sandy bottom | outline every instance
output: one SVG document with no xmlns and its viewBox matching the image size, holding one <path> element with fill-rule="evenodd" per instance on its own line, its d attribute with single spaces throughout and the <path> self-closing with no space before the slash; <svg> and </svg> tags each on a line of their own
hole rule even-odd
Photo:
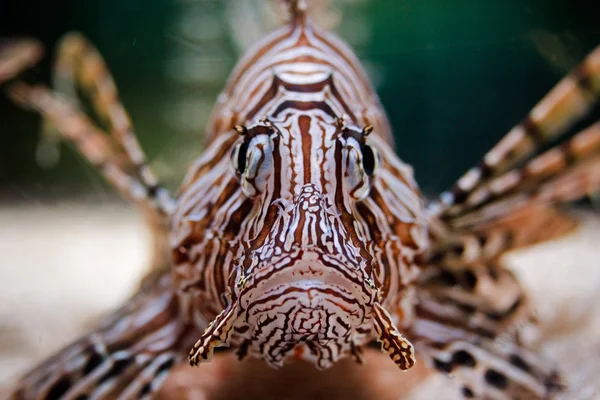
<svg viewBox="0 0 600 400">
<path fill-rule="evenodd" d="M 0 252 L 3 256 L 0 271 L 0 399 L 14 379 L 27 368 L 89 329 L 100 315 L 107 313 L 131 294 L 145 270 L 148 259 L 148 233 L 136 213 L 124 206 L 59 204 L 30 207 L 4 206 L 0 209 Z M 600 310 L 600 216 L 582 213 L 583 226 L 578 231 L 564 238 L 508 255 L 507 261 L 530 290 L 540 320 L 549 328 L 542 350 L 550 359 L 558 361 L 566 373 L 571 388 L 563 399 L 600 399 Z M 247 361 L 240 364 L 225 356 L 216 358 L 214 368 L 190 373 L 183 369 L 167 382 L 168 398 L 207 399 L 198 388 L 207 388 L 222 393 L 217 398 L 264 398 L 264 392 L 272 393 L 271 398 L 309 398 L 450 399 L 459 398 L 447 379 L 441 376 L 428 374 L 423 368 L 400 374 L 384 354 L 367 353 L 367 366 L 343 363 L 319 376 L 319 385 L 314 385 L 315 373 L 301 365 L 293 365 L 275 374 L 261 362 Z M 313 393 L 299 392 L 313 384 Z"/>
</svg>

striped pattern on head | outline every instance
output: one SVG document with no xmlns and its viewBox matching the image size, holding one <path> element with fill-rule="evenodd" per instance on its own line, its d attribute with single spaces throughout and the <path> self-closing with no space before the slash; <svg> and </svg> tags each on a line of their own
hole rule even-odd
<svg viewBox="0 0 600 400">
<path fill-rule="evenodd" d="M 359 347 L 378 336 L 401 369 L 413 366 L 411 345 L 397 331 L 396 324 L 410 323 L 413 284 L 420 271 L 417 260 L 427 243 L 423 205 L 412 176 L 412 170 L 396 157 L 391 147 L 391 129 L 363 69 L 348 47 L 334 36 L 321 31 L 304 18 L 300 17 L 268 36 L 239 62 L 217 104 L 208 131 L 210 146 L 192 166 L 183 185 L 173 219 L 171 242 L 175 262 L 174 275 L 184 296 L 192 297 L 195 320 L 215 319 L 189 355 L 192 365 L 209 358 L 214 347 L 232 341 L 242 356 L 248 353 L 279 367 L 290 355 L 312 361 L 321 369 L 349 354 L 357 354 Z"/>
</svg>

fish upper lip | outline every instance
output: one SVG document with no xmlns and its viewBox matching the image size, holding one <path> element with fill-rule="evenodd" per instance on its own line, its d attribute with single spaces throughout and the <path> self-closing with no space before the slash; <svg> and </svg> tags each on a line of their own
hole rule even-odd
<svg viewBox="0 0 600 400">
<path fill-rule="evenodd" d="M 247 296 L 250 292 L 254 293 L 259 292 L 255 299 L 268 295 L 270 291 L 282 285 L 286 285 L 289 287 L 297 287 L 303 283 L 310 283 L 316 288 L 322 288 L 334 286 L 342 289 L 345 294 L 358 299 L 362 299 L 366 303 L 370 302 L 370 295 L 368 291 L 368 286 L 363 282 L 359 283 L 353 282 L 342 275 L 335 267 L 323 265 L 312 266 L 310 265 L 298 265 L 299 261 L 294 264 L 283 268 L 267 278 L 261 278 L 259 282 L 254 286 L 253 290 L 243 289 L 239 296 L 239 301 L 249 304 L 251 301 Z"/>
<path fill-rule="evenodd" d="M 334 271 L 330 271 L 322 270 L 318 271 L 310 269 L 302 269 L 291 266 L 275 274 L 274 276 L 264 280 L 260 288 L 263 293 L 266 293 L 270 290 L 282 284 L 294 285 L 303 282 L 313 282 L 325 285 L 334 285 L 352 292 L 355 284 L 349 281 Z"/>
</svg>

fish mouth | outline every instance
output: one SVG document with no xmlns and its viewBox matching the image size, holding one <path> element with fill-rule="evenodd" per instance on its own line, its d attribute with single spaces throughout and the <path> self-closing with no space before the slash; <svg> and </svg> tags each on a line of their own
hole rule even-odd
<svg viewBox="0 0 600 400">
<path fill-rule="evenodd" d="M 325 369 L 350 353 L 360 341 L 357 337 L 357 331 L 366 321 L 367 311 L 351 295 L 334 290 L 330 283 L 308 279 L 296 281 L 283 287 L 271 289 L 255 300 L 245 312 L 245 322 L 249 328 L 248 344 L 250 354 L 263 359 L 273 367 L 281 367 L 287 359 L 294 357 L 313 363 L 318 369 Z"/>
<path fill-rule="evenodd" d="M 248 284 L 241 292 L 238 298 L 243 309 L 247 309 L 253 303 L 261 299 L 267 298 L 279 292 L 289 289 L 310 292 L 312 288 L 318 292 L 335 292 L 342 298 L 352 299 L 361 303 L 372 303 L 374 299 L 374 291 L 365 281 L 365 277 L 360 273 L 363 269 L 355 265 L 348 269 L 351 263 L 336 257 L 330 257 L 325 253 L 319 250 L 304 251 L 300 257 L 294 260 L 286 256 L 282 256 L 270 261 L 268 265 L 257 268 L 248 280 Z"/>
<path fill-rule="evenodd" d="M 263 359 L 276 368 L 282 366 L 285 360 L 293 356 L 312 363 L 318 368 L 325 369 L 354 350 L 357 345 L 363 344 L 370 328 L 370 311 L 375 300 L 375 293 L 358 274 L 354 275 L 340 269 L 329 263 L 323 263 L 323 253 L 303 254 L 301 258 L 283 265 L 257 270 L 255 275 L 248 280 L 248 285 L 240 294 L 238 301 L 240 308 L 240 318 L 238 328 L 244 325 L 245 339 L 250 354 Z"/>
</svg>

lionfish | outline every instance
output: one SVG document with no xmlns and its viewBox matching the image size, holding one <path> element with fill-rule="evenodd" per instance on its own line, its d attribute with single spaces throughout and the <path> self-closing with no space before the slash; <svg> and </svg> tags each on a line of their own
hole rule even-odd
<svg viewBox="0 0 600 400">
<path fill-rule="evenodd" d="M 33 42 L 18 42 L 1 54 L 0 73 L 7 94 L 19 104 L 42 114 L 124 195 L 141 208 L 156 231 L 154 269 L 135 296 L 94 331 L 33 368 L 15 385 L 13 399 L 147 398 L 156 393 L 173 367 L 188 360 L 191 365 L 209 361 L 218 346 L 234 348 L 239 358 L 256 357 L 276 368 L 291 360 L 302 360 L 322 370 L 349 356 L 361 361 L 361 349 L 378 341 L 400 370 L 408 370 L 420 361 L 445 374 L 450 374 L 465 398 L 551 398 L 564 387 L 558 371 L 519 340 L 520 329 L 531 317 L 528 301 L 516 279 L 499 258 L 509 250 L 546 240 L 572 228 L 574 222 L 556 206 L 582 198 L 600 187 L 600 123 L 596 123 L 557 146 L 546 146 L 593 107 L 600 91 L 600 47 L 593 52 L 448 191 L 431 202 L 423 198 L 414 180 L 412 169 L 394 154 L 391 126 L 358 58 L 342 40 L 312 24 L 303 1 L 290 1 L 290 21 L 264 38 L 239 61 L 217 103 L 206 131 L 208 146 L 190 168 L 176 198 L 161 186 L 147 163 L 112 79 L 97 51 L 78 34 L 69 34 L 60 45 L 55 78 L 63 89 L 79 87 L 88 97 L 106 132 L 84 114 L 76 100 L 62 96 L 42 85 L 32 86 L 14 77 L 40 57 L 39 47 Z"/>
</svg>

